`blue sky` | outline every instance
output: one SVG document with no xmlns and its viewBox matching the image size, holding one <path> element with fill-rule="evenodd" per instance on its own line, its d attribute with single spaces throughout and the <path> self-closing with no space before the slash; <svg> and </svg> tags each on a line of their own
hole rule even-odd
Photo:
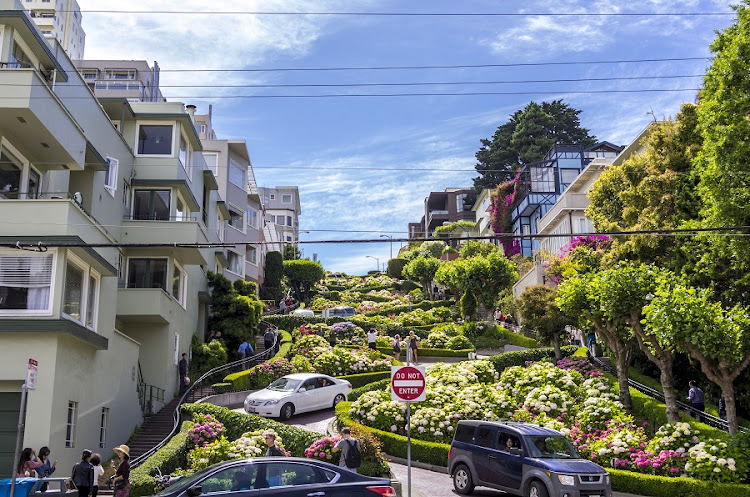
<svg viewBox="0 0 750 497">
<path fill-rule="evenodd" d="M 659 118 L 673 116 L 682 102 L 695 100 L 694 91 L 639 93 L 579 93 L 591 91 L 698 88 L 700 77 L 611 81 L 462 85 L 290 88 L 227 88 L 231 85 L 263 84 L 280 85 L 320 84 L 493 82 L 584 78 L 694 76 L 704 73 L 708 60 L 623 64 L 596 64 L 491 68 L 277 72 L 180 72 L 186 69 L 249 69 L 467 65 L 708 57 L 715 30 L 727 27 L 733 16 L 589 16 L 437 17 L 212 15 L 93 13 L 85 10 L 235 11 L 338 12 L 623 13 L 729 12 L 731 2 L 704 0 L 633 0 L 626 3 L 612 0 L 444 1 L 417 2 L 316 0 L 302 1 L 267 0 L 210 2 L 191 0 L 162 0 L 156 4 L 142 0 L 79 0 L 87 36 L 85 58 L 159 61 L 163 91 L 167 98 L 197 105 L 200 114 L 213 105 L 214 126 L 220 139 L 246 139 L 259 186 L 299 185 L 302 205 L 301 240 L 368 239 L 384 234 L 405 238 L 408 223 L 420 221 L 424 199 L 431 192 L 457 186 L 470 186 L 478 143 L 529 101 L 560 99 L 581 110 L 581 123 L 600 139 L 626 145 L 651 119 L 651 110 Z M 317 253 L 326 269 L 354 273 L 375 269 L 375 257 L 387 262 L 390 248 L 386 237 L 378 244 L 303 244 L 305 257 Z M 541 92 L 534 95 L 435 96 L 318 98 L 222 98 L 230 95 L 478 92 Z M 211 88 L 177 88 L 170 85 L 207 85 Z"/>
</svg>

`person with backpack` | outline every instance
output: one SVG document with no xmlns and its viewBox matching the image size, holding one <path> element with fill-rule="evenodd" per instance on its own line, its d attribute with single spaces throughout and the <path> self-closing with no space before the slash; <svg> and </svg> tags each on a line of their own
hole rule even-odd
<svg viewBox="0 0 750 497">
<path fill-rule="evenodd" d="M 357 474 L 357 468 L 360 467 L 362 461 L 359 441 L 356 439 L 351 437 L 351 431 L 349 427 L 344 427 L 341 431 L 341 439 L 336 443 L 332 449 L 333 453 L 340 451 L 342 452 L 339 464 L 340 467 L 343 467 Z"/>
<path fill-rule="evenodd" d="M 71 477 L 78 490 L 79 497 L 89 497 L 89 496 L 94 485 L 94 466 L 89 462 L 92 455 L 92 451 L 85 449 L 82 453 L 81 460 L 74 465 Z"/>
</svg>

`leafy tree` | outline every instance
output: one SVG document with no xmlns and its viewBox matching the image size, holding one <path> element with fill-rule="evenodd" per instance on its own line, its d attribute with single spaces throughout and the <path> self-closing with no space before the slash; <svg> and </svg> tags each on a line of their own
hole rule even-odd
<svg viewBox="0 0 750 497">
<path fill-rule="evenodd" d="M 473 292 L 469 290 L 464 292 L 460 300 L 461 316 L 471 321 L 475 320 L 477 308 L 477 303 L 476 298 Z"/>
<path fill-rule="evenodd" d="M 221 331 L 230 352 L 236 350 L 244 339 L 252 339 L 257 333 L 264 304 L 257 299 L 257 288 L 254 283 L 237 280 L 234 285 L 224 276 L 216 273 L 208 272 L 208 284 L 211 289 L 211 314 L 209 318 L 209 325 L 212 330 Z"/>
<path fill-rule="evenodd" d="M 444 241 L 438 240 L 430 240 L 432 241 L 414 243 L 412 247 L 407 251 L 401 254 L 401 257 L 410 261 L 420 257 L 430 257 L 439 258 L 447 245 Z"/>
<path fill-rule="evenodd" d="M 551 147 L 558 142 L 569 144 L 579 144 L 585 147 L 592 146 L 595 142 L 595 137 L 589 135 L 589 130 L 581 127 L 579 117 L 580 112 L 559 100 L 549 102 L 530 102 L 524 109 L 514 112 L 508 121 L 497 128 L 491 139 L 481 139 L 482 146 L 476 154 L 477 163 L 475 168 L 481 176 L 474 179 L 475 189 L 491 188 L 511 179 L 515 175 L 515 171 L 525 164 L 542 160 Z"/>
<path fill-rule="evenodd" d="M 388 261 L 387 272 L 388 276 L 395 279 L 403 279 L 402 271 L 403 271 L 404 266 L 409 262 L 405 259 L 401 258 L 393 258 Z"/>
<path fill-rule="evenodd" d="M 436 280 L 450 289 L 456 289 L 463 293 L 471 291 L 478 301 L 487 308 L 492 308 L 498 296 L 502 290 L 508 288 L 516 281 L 518 276 L 512 263 L 496 249 L 486 255 L 475 255 L 468 257 L 461 257 L 452 261 L 444 262 L 440 267 L 435 275 Z"/>
<path fill-rule="evenodd" d="M 226 364 L 228 360 L 228 356 L 226 348 L 221 340 L 213 340 L 209 343 L 205 343 L 193 334 L 191 341 L 191 352 L 190 375 L 193 382 L 199 379 L 203 374 L 216 367 Z"/>
<path fill-rule="evenodd" d="M 320 263 L 306 259 L 299 260 L 285 260 L 283 263 L 285 277 L 294 290 L 296 297 L 298 301 L 308 303 L 309 297 L 310 287 L 325 277 L 325 273 L 324 268 Z"/>
<path fill-rule="evenodd" d="M 462 244 L 459 252 L 462 257 L 466 258 L 478 255 L 482 255 L 485 256 L 491 253 L 499 251 L 498 247 L 490 243 L 474 240 L 469 240 Z"/>
<path fill-rule="evenodd" d="M 591 201 L 586 213 L 598 231 L 630 231 L 679 228 L 688 221 L 698 219 L 701 202 L 695 190 L 700 176 L 693 162 L 703 142 L 697 128 L 698 124 L 696 108 L 693 104 L 684 104 L 674 121 L 665 121 L 651 124 L 647 135 L 642 143 L 644 151 L 627 159 L 621 164 L 607 168 L 593 186 L 589 194 Z M 622 259 L 656 264 L 678 271 L 693 255 L 683 250 L 683 239 L 645 234 L 625 237 L 616 237 L 612 242 L 612 247 L 604 258 L 604 264 L 609 265 Z"/>
<path fill-rule="evenodd" d="M 277 251 L 271 251 L 266 254 L 265 263 L 264 284 L 274 287 L 280 287 L 283 275 L 283 256 L 281 252 Z"/>
<path fill-rule="evenodd" d="M 412 260 L 403 267 L 402 273 L 406 278 L 417 281 L 422 284 L 423 290 L 427 295 L 431 294 L 429 286 L 434 277 L 437 270 L 441 262 L 437 258 L 433 257 L 420 256 Z"/>
<path fill-rule="evenodd" d="M 536 331 L 541 339 L 553 343 L 556 359 L 562 359 L 561 346 L 561 341 L 567 334 L 565 327 L 574 321 L 561 311 L 555 300 L 556 290 L 545 285 L 535 285 L 525 288 L 519 300 L 519 309 L 525 324 Z"/>
<path fill-rule="evenodd" d="M 284 249 L 283 256 L 284 260 L 299 260 L 301 257 L 301 252 L 296 244 L 287 244 L 282 248 Z"/>
<path fill-rule="evenodd" d="M 738 428 L 734 381 L 750 364 L 750 316 L 747 309 L 739 306 L 726 310 L 718 303 L 711 300 L 711 291 L 678 284 L 670 286 L 662 286 L 657 289 L 653 299 L 644 309 L 647 326 L 657 335 L 673 340 L 693 358 L 701 364 L 702 371 L 713 382 L 720 387 L 725 399 L 730 433 L 734 433 Z"/>
</svg>

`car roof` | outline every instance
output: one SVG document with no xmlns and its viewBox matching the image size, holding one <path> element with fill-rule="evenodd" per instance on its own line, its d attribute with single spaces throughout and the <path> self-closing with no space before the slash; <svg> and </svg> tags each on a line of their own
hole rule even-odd
<svg viewBox="0 0 750 497">
<path fill-rule="evenodd" d="M 519 435 L 551 435 L 560 436 L 561 434 L 557 431 L 537 424 L 520 422 L 500 421 L 463 420 L 458 423 L 475 426 L 482 425 L 489 425 L 509 429 Z"/>
<path fill-rule="evenodd" d="M 292 373 L 294 374 L 285 375 L 284 378 L 288 378 L 292 379 L 301 380 L 303 381 L 312 378 L 318 378 L 322 377 L 329 378 L 329 376 L 324 374 L 316 373 Z"/>
</svg>

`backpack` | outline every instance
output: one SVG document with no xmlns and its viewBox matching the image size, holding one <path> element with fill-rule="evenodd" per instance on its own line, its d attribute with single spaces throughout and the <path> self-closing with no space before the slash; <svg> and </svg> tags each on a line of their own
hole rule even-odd
<svg viewBox="0 0 750 497">
<path fill-rule="evenodd" d="M 349 449 L 346 454 L 345 461 L 346 467 L 355 469 L 360 467 L 362 462 L 361 454 L 357 440 L 354 440 L 353 443 L 347 442 Z"/>
</svg>

